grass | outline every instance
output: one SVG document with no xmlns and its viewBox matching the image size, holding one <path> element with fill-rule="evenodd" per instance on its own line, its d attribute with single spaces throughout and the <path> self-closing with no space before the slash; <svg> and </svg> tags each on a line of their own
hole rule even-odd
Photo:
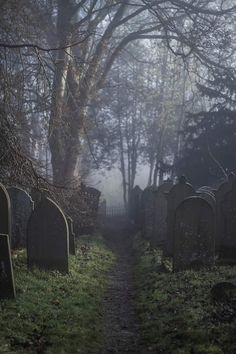
<svg viewBox="0 0 236 354">
<path fill-rule="evenodd" d="M 203 269 L 199 271 L 187 271 L 176 273 L 171 272 L 168 262 L 163 264 L 160 250 L 151 250 L 146 243 L 137 238 L 135 241 L 135 248 L 137 256 L 136 278 L 137 290 L 137 309 L 139 314 L 141 335 L 144 343 L 147 343 L 147 353 L 184 354 L 236 354 L 236 319 L 224 322 L 220 321 L 216 315 L 217 307 L 212 301 L 210 293 L 212 286 L 218 282 L 227 281 L 236 283 L 236 266 L 217 266 L 212 269 Z"/>
<path fill-rule="evenodd" d="M 107 281 L 106 276 L 114 261 L 112 254 L 107 250 L 99 237 L 82 237 L 77 246 L 77 256 L 70 256 L 70 272 L 67 276 L 56 272 L 46 272 L 35 269 L 31 271 L 27 271 L 25 251 L 17 251 L 13 256 L 17 296 L 15 300 L 0 300 L 0 354 L 6 353 L 10 354 L 23 353 L 73 354 L 77 353 L 88 354 L 101 354 L 103 350 L 103 322 L 102 301 Z"/>
</svg>

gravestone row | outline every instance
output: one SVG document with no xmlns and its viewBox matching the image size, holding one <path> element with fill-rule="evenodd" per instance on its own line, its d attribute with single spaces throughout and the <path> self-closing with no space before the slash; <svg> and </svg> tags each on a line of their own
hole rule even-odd
<svg viewBox="0 0 236 354">
<path fill-rule="evenodd" d="M 137 225 L 135 215 L 141 215 L 141 225 L 140 229 L 144 238 L 150 241 L 151 245 L 155 247 L 162 246 L 165 255 L 173 257 L 174 270 L 180 270 L 200 266 L 208 266 L 214 264 L 215 254 L 216 251 L 221 256 L 236 260 L 236 180 L 235 174 L 230 174 L 228 178 L 217 190 L 204 186 L 195 191 L 193 187 L 188 183 L 184 177 L 181 177 L 176 185 L 169 180 L 158 187 L 148 187 L 141 193 L 136 192 L 141 190 L 137 185 L 131 193 L 130 216 Z M 142 201 L 137 204 L 137 200 Z"/>
<path fill-rule="evenodd" d="M 52 200 L 48 198 L 40 196 L 35 204 L 32 200 L 29 194 L 23 190 L 17 187 L 11 187 L 7 189 L 0 183 L 0 299 L 15 297 L 15 289 L 11 255 L 11 249 L 27 247 L 27 255 L 28 269 L 36 266 L 44 270 L 52 270 L 67 273 L 69 269 L 68 261 L 69 257 L 69 253 L 75 256 L 75 235 L 73 229 L 73 221 L 69 216 L 65 216 L 59 206 Z"/>
</svg>

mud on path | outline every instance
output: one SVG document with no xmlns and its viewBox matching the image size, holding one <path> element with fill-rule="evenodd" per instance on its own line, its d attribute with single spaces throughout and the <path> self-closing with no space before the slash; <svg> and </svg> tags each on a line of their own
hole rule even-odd
<svg viewBox="0 0 236 354">
<path fill-rule="evenodd" d="M 125 220 L 114 219 L 106 222 L 103 232 L 107 245 L 115 255 L 117 259 L 115 266 L 109 276 L 109 285 L 104 300 L 105 322 L 105 330 L 106 336 L 105 340 L 106 346 L 106 354 L 115 353 L 121 354 L 126 353 L 137 354 L 141 354 L 139 347 L 138 325 L 135 310 L 134 302 L 135 292 L 133 276 L 134 258 L 132 250 L 132 231 Z"/>
</svg>

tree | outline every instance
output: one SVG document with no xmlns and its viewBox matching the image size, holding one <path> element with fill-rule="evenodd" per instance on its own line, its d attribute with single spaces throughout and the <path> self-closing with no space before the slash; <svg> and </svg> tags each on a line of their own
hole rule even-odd
<svg viewBox="0 0 236 354">
<path fill-rule="evenodd" d="M 136 40 L 148 39 L 165 39 L 168 49 L 175 54 L 185 58 L 194 54 L 200 63 L 210 66 L 221 66 L 224 59 L 228 57 L 230 53 L 223 48 L 228 37 L 231 20 L 231 14 L 236 6 L 226 6 L 229 2 L 225 0 L 221 1 L 199 0 L 193 3 L 188 1 L 143 1 L 139 0 L 135 4 L 125 1 L 69 0 L 45 1 L 25 0 L 29 15 L 37 19 L 35 29 L 32 33 L 24 33 L 23 38 L 15 38 L 12 42 L 11 31 L 7 32 L 2 41 L 0 47 L 18 50 L 35 51 L 35 55 L 45 72 L 53 65 L 53 82 L 51 94 L 49 101 L 50 108 L 49 131 L 48 137 L 50 148 L 54 182 L 58 184 L 70 184 L 77 183 L 79 174 L 79 157 L 84 134 L 84 127 L 88 114 L 88 108 L 92 103 L 99 90 L 104 86 L 106 78 L 116 59 L 129 43 Z M 39 30 L 41 20 L 50 29 L 45 36 Z M 6 1 L 2 7 L 9 7 Z M 13 0 L 11 4 L 16 4 Z M 219 50 L 220 46 L 224 49 Z"/>
<path fill-rule="evenodd" d="M 214 71 L 211 77 L 208 81 L 208 86 L 199 85 L 199 89 L 202 95 L 209 99 L 208 110 L 188 115 L 183 132 L 184 136 L 184 143 L 182 148 L 181 157 L 177 163 L 177 168 L 180 173 L 185 173 L 192 182 L 197 185 L 208 184 L 215 184 L 226 177 L 228 173 L 235 170 L 236 158 L 235 148 L 236 122 L 236 91 L 235 78 L 232 72 L 224 71 Z"/>
</svg>

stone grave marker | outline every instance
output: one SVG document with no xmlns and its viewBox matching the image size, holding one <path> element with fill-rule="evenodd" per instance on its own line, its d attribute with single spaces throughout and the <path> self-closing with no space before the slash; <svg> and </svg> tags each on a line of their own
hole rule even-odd
<svg viewBox="0 0 236 354">
<path fill-rule="evenodd" d="M 152 245 L 155 247 L 159 246 L 163 246 L 166 241 L 167 225 L 166 221 L 167 215 L 167 204 L 166 193 L 172 188 L 173 184 L 174 183 L 170 180 L 166 180 L 160 185 L 154 193 L 154 225 L 152 241 Z"/>
<path fill-rule="evenodd" d="M 23 190 L 17 187 L 10 187 L 7 189 L 9 194 L 11 203 L 12 227 L 11 247 L 14 248 L 26 247 L 26 241 L 27 227 L 28 221 L 34 207 L 34 204 L 29 194 Z"/>
<path fill-rule="evenodd" d="M 15 287 L 13 271 L 12 265 L 11 254 L 10 246 L 9 237 L 8 235 L 0 234 L 0 299 L 14 298 L 16 294 L 15 291 Z"/>
<path fill-rule="evenodd" d="M 76 254 L 75 241 L 75 234 L 73 228 L 73 223 L 72 218 L 71 218 L 68 216 L 66 216 L 68 226 L 69 236 L 69 252 L 71 255 L 75 255 Z"/>
<path fill-rule="evenodd" d="M 234 180 L 231 185 L 231 190 L 227 193 L 226 193 L 224 198 L 221 204 L 222 211 L 223 225 L 223 234 L 221 240 L 221 247 L 222 247 L 224 251 L 224 255 L 228 258 L 235 258 L 236 256 L 236 180 Z"/>
<path fill-rule="evenodd" d="M 32 213 L 28 223 L 27 236 L 27 245 L 28 267 L 32 269 L 33 265 L 46 270 L 56 270 L 62 272 L 68 272 L 69 242 L 68 227 L 66 219 L 62 211 L 57 204 L 48 198 L 43 198 L 36 206 Z"/>
<path fill-rule="evenodd" d="M 153 238 L 154 226 L 155 200 L 155 196 L 154 192 L 158 189 L 154 186 L 150 186 L 143 190 L 142 199 L 143 221 L 143 235 L 145 239 L 150 240 Z"/>
<path fill-rule="evenodd" d="M 225 248 L 224 247 L 224 220 L 222 208 L 222 204 L 224 200 L 226 194 L 231 191 L 232 187 L 232 183 L 236 180 L 236 177 L 234 173 L 230 173 L 228 176 L 227 180 L 221 184 L 216 192 L 216 220 L 217 224 L 216 243 L 216 247 L 217 251 L 221 253 L 221 249 Z"/>
<path fill-rule="evenodd" d="M 9 235 L 10 241 L 11 239 L 11 205 L 9 195 L 6 188 L 0 183 L 0 234 L 1 234 Z"/>
<path fill-rule="evenodd" d="M 195 191 L 191 184 L 189 184 L 184 176 L 180 176 L 178 183 L 174 185 L 173 186 L 166 195 L 167 199 L 167 231 L 166 254 L 169 255 L 173 256 L 174 234 L 175 212 L 179 204 L 187 197 L 195 195 Z"/>
<path fill-rule="evenodd" d="M 214 211 L 215 215 L 216 213 L 216 203 L 215 190 L 207 186 L 202 186 L 204 187 L 201 187 L 197 190 L 196 195 L 201 197 L 205 199 L 212 207 Z"/>
<path fill-rule="evenodd" d="M 138 186 L 137 185 L 131 190 L 129 198 L 129 215 L 131 219 L 134 223 L 135 225 L 140 226 L 141 207 L 142 189 Z"/>
<path fill-rule="evenodd" d="M 214 237 L 215 229 L 215 215 L 212 207 L 204 198 L 197 196 L 193 196 L 186 199 L 177 207 L 175 215 L 175 228 L 173 264 L 175 272 L 191 268 L 198 268 L 201 266 L 211 266 L 214 264 L 215 248 L 215 241 Z"/>
</svg>

